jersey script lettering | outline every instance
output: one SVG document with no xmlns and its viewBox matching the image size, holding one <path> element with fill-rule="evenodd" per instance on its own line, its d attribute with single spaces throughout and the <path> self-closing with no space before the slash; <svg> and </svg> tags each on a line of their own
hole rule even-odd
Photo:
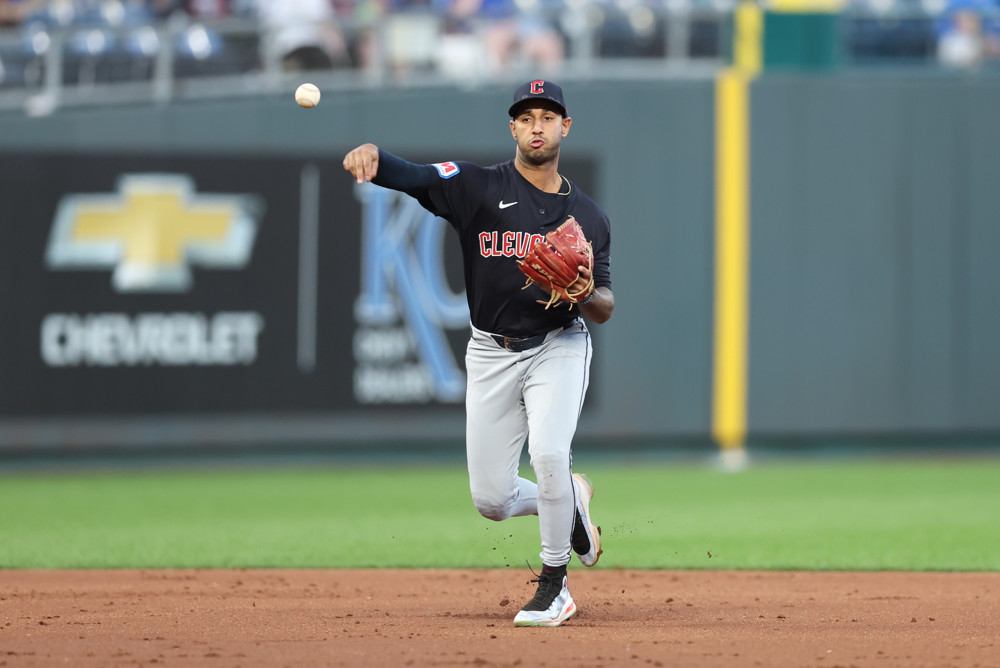
<svg viewBox="0 0 1000 668">
<path fill-rule="evenodd" d="M 485 232 L 479 233 L 480 247 L 480 253 L 482 257 L 524 257 L 536 243 L 544 239 L 542 235 L 523 232 L 506 231 L 501 233 L 497 231 Z"/>
</svg>

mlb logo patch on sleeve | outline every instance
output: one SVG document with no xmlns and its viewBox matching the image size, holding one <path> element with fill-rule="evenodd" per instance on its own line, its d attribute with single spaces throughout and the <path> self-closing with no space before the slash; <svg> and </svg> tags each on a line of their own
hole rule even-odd
<svg viewBox="0 0 1000 668">
<path fill-rule="evenodd" d="M 435 163 L 432 165 L 438 172 L 441 178 L 447 179 L 459 173 L 460 169 L 455 162 L 445 162 L 443 163 Z"/>
</svg>

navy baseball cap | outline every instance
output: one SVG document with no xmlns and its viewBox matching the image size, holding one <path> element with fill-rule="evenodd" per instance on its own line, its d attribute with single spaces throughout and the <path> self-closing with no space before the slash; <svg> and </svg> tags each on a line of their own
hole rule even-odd
<svg viewBox="0 0 1000 668">
<path fill-rule="evenodd" d="M 514 91 L 513 102 L 509 109 L 509 116 L 514 117 L 516 109 L 520 107 L 522 103 L 534 100 L 546 100 L 556 104 L 564 117 L 568 116 L 561 87 L 553 82 L 542 80 L 534 80 L 520 86 Z"/>
</svg>

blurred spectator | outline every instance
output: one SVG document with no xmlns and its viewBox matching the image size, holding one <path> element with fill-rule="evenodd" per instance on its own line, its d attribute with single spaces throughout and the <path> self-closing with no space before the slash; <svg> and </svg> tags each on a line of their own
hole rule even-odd
<svg viewBox="0 0 1000 668">
<path fill-rule="evenodd" d="M 377 27 L 385 11 L 384 0 L 333 0 L 335 15 L 348 21 L 351 28 L 347 49 L 351 61 L 366 71 L 377 71 L 381 66 L 380 44 Z"/>
<path fill-rule="evenodd" d="M 613 0 L 598 0 L 591 4 L 595 43 L 597 54 L 603 57 L 632 58 L 663 57 L 666 47 L 662 20 L 658 19 L 652 2 L 641 0 L 625 2 Z M 712 20 L 706 21 L 693 14 L 686 25 L 689 31 L 688 56 L 719 54 L 719 28 L 717 22 Z"/>
<path fill-rule="evenodd" d="M 487 50 L 478 32 L 477 19 L 482 0 L 445 0 L 442 34 L 438 48 L 437 65 L 440 72 L 456 80 L 471 82 L 477 81 L 488 74 Z"/>
<path fill-rule="evenodd" d="M 540 1 L 524 4 L 528 9 L 523 9 L 516 0 L 480 0 L 479 17 L 484 24 L 486 49 L 491 69 L 495 72 L 507 71 L 512 64 L 519 62 L 529 64 L 543 73 L 549 73 L 557 69 L 564 59 L 564 45 L 561 37 L 549 19 L 543 15 Z"/>
<path fill-rule="evenodd" d="M 34 54 L 29 54 L 26 50 L 15 47 L 8 49 L 6 45 L 0 45 L 0 86 L 11 85 L 18 85 L 26 83 L 28 65 Z M 43 0 L 0 0 L 0 29 L 22 26 L 31 15 L 42 9 L 45 4 Z M 37 79 L 40 74 L 38 63 L 34 63 L 35 74 L 33 78 Z"/>
<path fill-rule="evenodd" d="M 985 60 L 996 59 L 1000 54 L 1000 29 L 996 16 L 997 6 L 989 0 L 953 0 L 946 11 L 946 17 L 938 39 L 938 59 L 945 66 L 957 68 L 976 68 Z"/>
<path fill-rule="evenodd" d="M 227 23 L 228 19 L 255 18 L 256 10 L 248 0 L 146 0 L 149 9 L 158 19 L 170 19 L 174 59 L 173 68 L 175 77 L 182 78 L 223 75 L 242 74 L 258 70 L 260 66 L 260 38 L 252 23 Z"/>
<path fill-rule="evenodd" d="M 46 4 L 46 0 L 0 0 L 0 27 L 12 27 L 21 25 L 27 17 L 43 8 Z"/>
<path fill-rule="evenodd" d="M 478 77 L 484 74 L 509 72 L 516 65 L 526 65 L 541 73 L 549 73 L 557 70 L 564 60 L 565 49 L 562 37 L 549 17 L 545 15 L 544 0 L 448 0 L 445 23 L 445 35 L 442 41 L 439 61 L 441 70 L 456 77 L 469 76 Z"/>
<path fill-rule="evenodd" d="M 183 0 L 147 0 L 147 6 L 155 18 L 160 19 L 166 18 L 182 7 Z"/>
<path fill-rule="evenodd" d="M 213 19 L 220 19 L 228 17 L 232 15 L 232 8 L 229 0 L 185 0 L 184 4 L 187 11 L 190 15 L 204 20 Z"/>
<path fill-rule="evenodd" d="M 347 64 L 349 60 L 346 44 L 337 22 L 333 3 L 329 0 L 258 0 L 257 11 L 266 35 L 265 44 L 270 53 L 276 53 L 285 71 L 296 71 L 324 69 Z"/>
<path fill-rule="evenodd" d="M 381 28 L 379 49 L 392 75 L 398 79 L 415 70 L 426 70 L 433 66 L 439 43 L 441 28 L 439 17 L 435 15 L 432 0 L 385 0 L 382 10 L 384 14 Z"/>
<path fill-rule="evenodd" d="M 230 17 L 252 16 L 254 12 L 252 4 L 253 0 L 146 0 L 149 9 L 159 18 L 165 18 L 176 12 L 181 12 L 195 19 L 205 21 L 222 19 Z"/>
</svg>

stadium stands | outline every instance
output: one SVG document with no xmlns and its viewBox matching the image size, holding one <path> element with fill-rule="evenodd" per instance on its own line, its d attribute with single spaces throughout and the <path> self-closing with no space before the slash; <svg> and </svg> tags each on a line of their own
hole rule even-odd
<svg viewBox="0 0 1000 668">
<path fill-rule="evenodd" d="M 272 80 L 291 70 L 317 68 L 352 72 L 357 76 L 386 81 L 415 74 L 457 77 L 506 74 L 535 65 L 589 73 L 596 63 L 622 63 L 687 67 L 700 63 L 714 68 L 728 62 L 734 0 L 279 0 L 251 0 L 0 0 L 0 7 L 21 9 L 0 14 L 0 108 L 20 107 L 28 96 L 46 95 L 61 105 L 79 99 L 66 90 L 108 85 L 144 84 L 153 98 L 175 95 L 191 79 L 257 76 Z M 1000 24 L 996 0 L 848 0 L 839 13 L 840 59 L 845 66 L 938 64 L 939 44 L 948 39 L 949 49 L 940 62 L 984 64 L 1000 56 Z M 282 47 L 290 30 L 315 33 L 312 42 L 293 54 Z M 542 29 L 562 42 L 561 48 L 532 48 L 529 43 Z M 490 52 L 499 20 L 508 26 L 502 57 Z M 973 19 L 959 24 L 952 19 L 962 10 Z M 959 55 L 946 62 L 948 53 Z"/>
</svg>

